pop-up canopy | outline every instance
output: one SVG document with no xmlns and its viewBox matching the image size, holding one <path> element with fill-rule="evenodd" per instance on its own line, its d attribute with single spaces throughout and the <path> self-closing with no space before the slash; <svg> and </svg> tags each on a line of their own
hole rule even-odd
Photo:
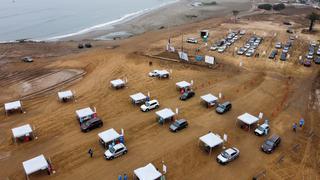
<svg viewBox="0 0 320 180">
<path fill-rule="evenodd" d="M 140 92 L 133 95 L 130 95 L 131 98 L 133 102 L 133 103 L 137 104 L 142 103 L 146 100 L 147 97 L 142 93 Z"/>
<path fill-rule="evenodd" d="M 11 111 L 20 109 L 22 112 L 22 106 L 20 101 L 15 101 L 13 102 L 5 103 L 4 106 L 6 114 L 7 114 L 8 111 Z"/>
<path fill-rule="evenodd" d="M 31 135 L 32 131 L 32 129 L 30 125 L 31 124 L 28 124 L 18 127 L 12 129 L 13 137 L 16 138 L 22 137 L 27 135 Z"/>
<path fill-rule="evenodd" d="M 211 148 L 213 148 L 223 143 L 223 141 L 220 137 L 220 136 L 217 135 L 212 133 L 211 131 L 210 133 L 209 133 L 205 135 L 200 137 L 199 139 L 204 143 Z"/>
<path fill-rule="evenodd" d="M 214 105 L 218 99 L 217 97 L 211 94 L 209 94 L 201 96 L 201 98 L 207 105 L 207 107 Z"/>
<path fill-rule="evenodd" d="M 96 112 L 94 111 L 89 107 L 85 108 L 79 110 L 76 110 L 77 117 L 81 124 L 82 123 L 85 121 L 96 117 Z"/>
<path fill-rule="evenodd" d="M 120 79 L 118 79 L 110 81 L 111 85 L 113 86 L 111 87 L 118 88 L 124 87 L 125 83 L 124 81 Z"/>
<path fill-rule="evenodd" d="M 167 108 L 166 108 L 164 109 L 163 109 L 159 111 L 156 112 L 157 116 L 162 119 L 165 120 L 173 117 L 175 114 L 171 109 Z"/>
<path fill-rule="evenodd" d="M 71 90 L 67 90 L 67 91 L 58 92 L 58 96 L 60 100 L 69 99 L 73 98 L 73 94 Z"/>
<path fill-rule="evenodd" d="M 23 165 L 25 172 L 27 176 L 35 172 L 42 170 L 48 169 L 49 165 L 47 161 L 44 156 L 45 155 L 42 155 L 38 156 L 29 160 L 23 162 Z"/>
<path fill-rule="evenodd" d="M 259 118 L 256 117 L 248 113 L 245 113 L 243 114 L 239 116 L 238 115 L 238 120 L 239 120 L 248 125 L 254 124 L 255 123 L 259 121 Z"/>
<path fill-rule="evenodd" d="M 140 180 L 155 180 L 159 179 L 162 175 L 155 167 L 153 164 L 149 163 L 149 164 L 143 167 L 139 168 L 135 170 L 134 171 L 134 175 Z"/>
<path fill-rule="evenodd" d="M 181 89 L 184 88 L 190 87 L 191 85 L 191 84 L 185 81 L 182 81 L 177 83 L 176 82 L 176 86 Z"/>
<path fill-rule="evenodd" d="M 112 128 L 110 129 L 109 129 L 98 134 L 99 138 L 100 138 L 100 142 L 104 145 L 105 148 L 107 148 L 107 145 L 112 142 L 117 140 L 122 136 L 119 133 Z"/>
</svg>

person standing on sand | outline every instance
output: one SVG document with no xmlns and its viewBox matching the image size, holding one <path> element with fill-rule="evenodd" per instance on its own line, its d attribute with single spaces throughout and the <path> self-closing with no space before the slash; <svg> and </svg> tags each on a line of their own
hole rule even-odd
<svg viewBox="0 0 320 180">
<path fill-rule="evenodd" d="M 297 124 L 295 122 L 293 125 L 293 131 L 296 132 L 297 126 Z"/>
<path fill-rule="evenodd" d="M 119 175 L 118 178 L 118 180 L 122 180 L 122 175 Z"/>
<path fill-rule="evenodd" d="M 125 174 L 124 173 L 123 180 L 128 180 L 128 176 Z"/>
<path fill-rule="evenodd" d="M 299 122 L 300 129 L 301 128 L 304 126 L 304 119 L 302 117 Z"/>
<path fill-rule="evenodd" d="M 93 149 L 91 147 L 88 152 L 88 153 L 92 159 L 93 156 Z"/>
</svg>

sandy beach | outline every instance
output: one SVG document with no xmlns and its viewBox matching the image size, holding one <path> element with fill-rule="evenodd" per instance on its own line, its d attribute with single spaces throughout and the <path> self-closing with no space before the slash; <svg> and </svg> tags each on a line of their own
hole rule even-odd
<svg viewBox="0 0 320 180">
<path fill-rule="evenodd" d="M 192 2 L 196 2 L 193 0 L 181 0 L 177 2 L 157 9 L 134 18 L 127 21 L 116 23 L 118 24 L 113 25 L 83 34 L 61 39 L 59 39 L 63 41 L 74 40 L 95 39 L 102 40 L 108 40 L 125 38 L 139 34 L 149 31 L 172 27 L 180 25 L 185 24 L 196 22 L 215 17 L 232 17 L 232 10 L 237 10 L 241 13 L 246 13 L 252 7 L 250 1 L 246 0 L 216 0 L 217 4 L 215 5 L 192 6 Z"/>
</svg>

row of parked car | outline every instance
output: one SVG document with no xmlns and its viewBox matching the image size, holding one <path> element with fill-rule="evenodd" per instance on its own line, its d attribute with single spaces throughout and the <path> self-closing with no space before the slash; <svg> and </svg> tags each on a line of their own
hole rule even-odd
<svg viewBox="0 0 320 180">
<path fill-rule="evenodd" d="M 244 55 L 248 57 L 252 57 L 254 54 L 256 50 L 261 43 L 263 39 L 262 37 L 257 36 L 253 36 L 248 39 L 248 40 L 244 45 L 244 46 L 239 48 L 237 52 L 238 55 Z"/>
<path fill-rule="evenodd" d="M 237 30 L 239 31 L 234 31 L 227 34 L 226 38 L 220 40 L 213 44 L 210 48 L 210 50 L 215 51 L 219 51 L 217 52 L 222 53 L 229 47 L 244 35 L 245 35 L 246 31 L 244 30 Z"/>
<path fill-rule="evenodd" d="M 315 42 L 311 42 L 309 45 L 308 51 L 305 57 L 306 58 L 303 63 L 303 65 L 308 67 L 311 66 L 313 59 L 315 64 L 320 64 L 320 47 L 319 45 L 317 49 L 317 43 Z"/>
<path fill-rule="evenodd" d="M 280 51 L 281 52 L 279 60 L 280 59 L 282 61 L 286 61 L 287 59 L 288 53 L 293 44 L 293 42 L 295 38 L 294 36 L 290 36 L 287 42 L 283 44 L 282 42 L 276 42 L 275 47 L 276 48 L 272 50 L 269 56 L 269 59 L 276 59 L 276 55 L 277 56 L 279 52 L 277 51 Z"/>
</svg>

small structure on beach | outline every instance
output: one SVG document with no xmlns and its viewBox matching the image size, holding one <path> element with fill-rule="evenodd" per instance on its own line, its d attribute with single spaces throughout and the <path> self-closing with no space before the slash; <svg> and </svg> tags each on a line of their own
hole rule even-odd
<svg viewBox="0 0 320 180">
<path fill-rule="evenodd" d="M 147 101 L 147 96 L 146 96 L 142 93 L 141 92 L 131 95 L 130 96 L 131 99 L 133 104 L 137 105 L 145 103 L 146 99 Z"/>
<path fill-rule="evenodd" d="M 210 155 L 211 153 L 213 148 L 220 146 L 222 143 L 223 145 L 223 141 L 220 136 L 211 132 L 209 132 L 209 133 L 205 135 L 200 137 L 199 140 L 199 147 L 202 143 L 202 145 L 207 152 L 209 152 Z"/>
<path fill-rule="evenodd" d="M 77 119 L 78 119 L 80 123 L 84 123 L 83 122 L 97 117 L 96 110 L 94 107 L 94 111 L 89 107 L 86 108 L 80 109 L 81 110 L 76 110 Z"/>
<path fill-rule="evenodd" d="M 162 175 L 152 163 L 150 163 L 147 165 L 134 170 L 133 180 L 160 180 Z"/>
<path fill-rule="evenodd" d="M 118 79 L 110 81 L 111 87 L 113 87 L 115 89 L 120 89 L 124 87 L 125 87 L 126 82 L 124 80 L 120 79 Z"/>
<path fill-rule="evenodd" d="M 240 121 L 241 122 L 240 127 L 242 128 L 250 131 L 251 127 L 252 126 L 256 124 L 259 120 L 259 118 L 252 115 L 248 113 L 245 113 L 239 116 L 238 117 L 236 122 Z"/>
<path fill-rule="evenodd" d="M 22 113 L 23 113 L 22 105 L 21 101 L 15 101 L 13 102 L 5 103 L 4 106 L 5 111 L 6 115 L 7 115 L 16 111 L 18 111 Z"/>
<path fill-rule="evenodd" d="M 216 105 L 218 98 L 215 96 L 211 94 L 207 94 L 202 96 L 201 97 L 203 103 L 203 105 L 204 103 L 207 108 L 214 107 Z"/>
<path fill-rule="evenodd" d="M 179 91 L 183 90 L 181 89 L 185 90 L 190 89 L 192 85 L 191 83 L 185 81 L 181 81 L 181 82 L 176 83 L 176 86 Z"/>
<path fill-rule="evenodd" d="M 52 170 L 50 162 L 41 154 L 42 155 L 40 155 L 29 160 L 25 161 L 22 163 L 25 171 L 26 179 L 30 180 L 29 179 L 29 176 L 34 173 L 40 171 L 47 171 L 47 172 L 49 176 L 52 172 Z"/>
<path fill-rule="evenodd" d="M 30 125 L 31 124 L 25 124 L 27 125 L 20 126 L 12 129 L 13 139 L 13 140 L 16 144 L 17 141 L 22 142 L 26 142 L 31 140 L 35 138 L 34 137 L 33 131 Z"/>
<path fill-rule="evenodd" d="M 101 144 L 105 149 L 110 149 L 108 148 L 117 144 L 122 143 L 124 144 L 124 135 L 122 134 L 120 134 L 112 128 L 98 134 L 99 138 L 99 141 Z"/>
<path fill-rule="evenodd" d="M 70 101 L 70 100 L 74 99 L 74 93 L 70 90 L 66 90 L 68 91 L 64 91 L 58 92 L 58 95 L 59 101 L 64 102 Z"/>
<path fill-rule="evenodd" d="M 156 112 L 157 117 L 156 119 L 158 123 L 163 124 L 167 121 L 170 120 L 168 121 L 173 121 L 174 119 L 175 114 L 172 110 L 168 108 L 165 108 L 161 110 Z"/>
</svg>

